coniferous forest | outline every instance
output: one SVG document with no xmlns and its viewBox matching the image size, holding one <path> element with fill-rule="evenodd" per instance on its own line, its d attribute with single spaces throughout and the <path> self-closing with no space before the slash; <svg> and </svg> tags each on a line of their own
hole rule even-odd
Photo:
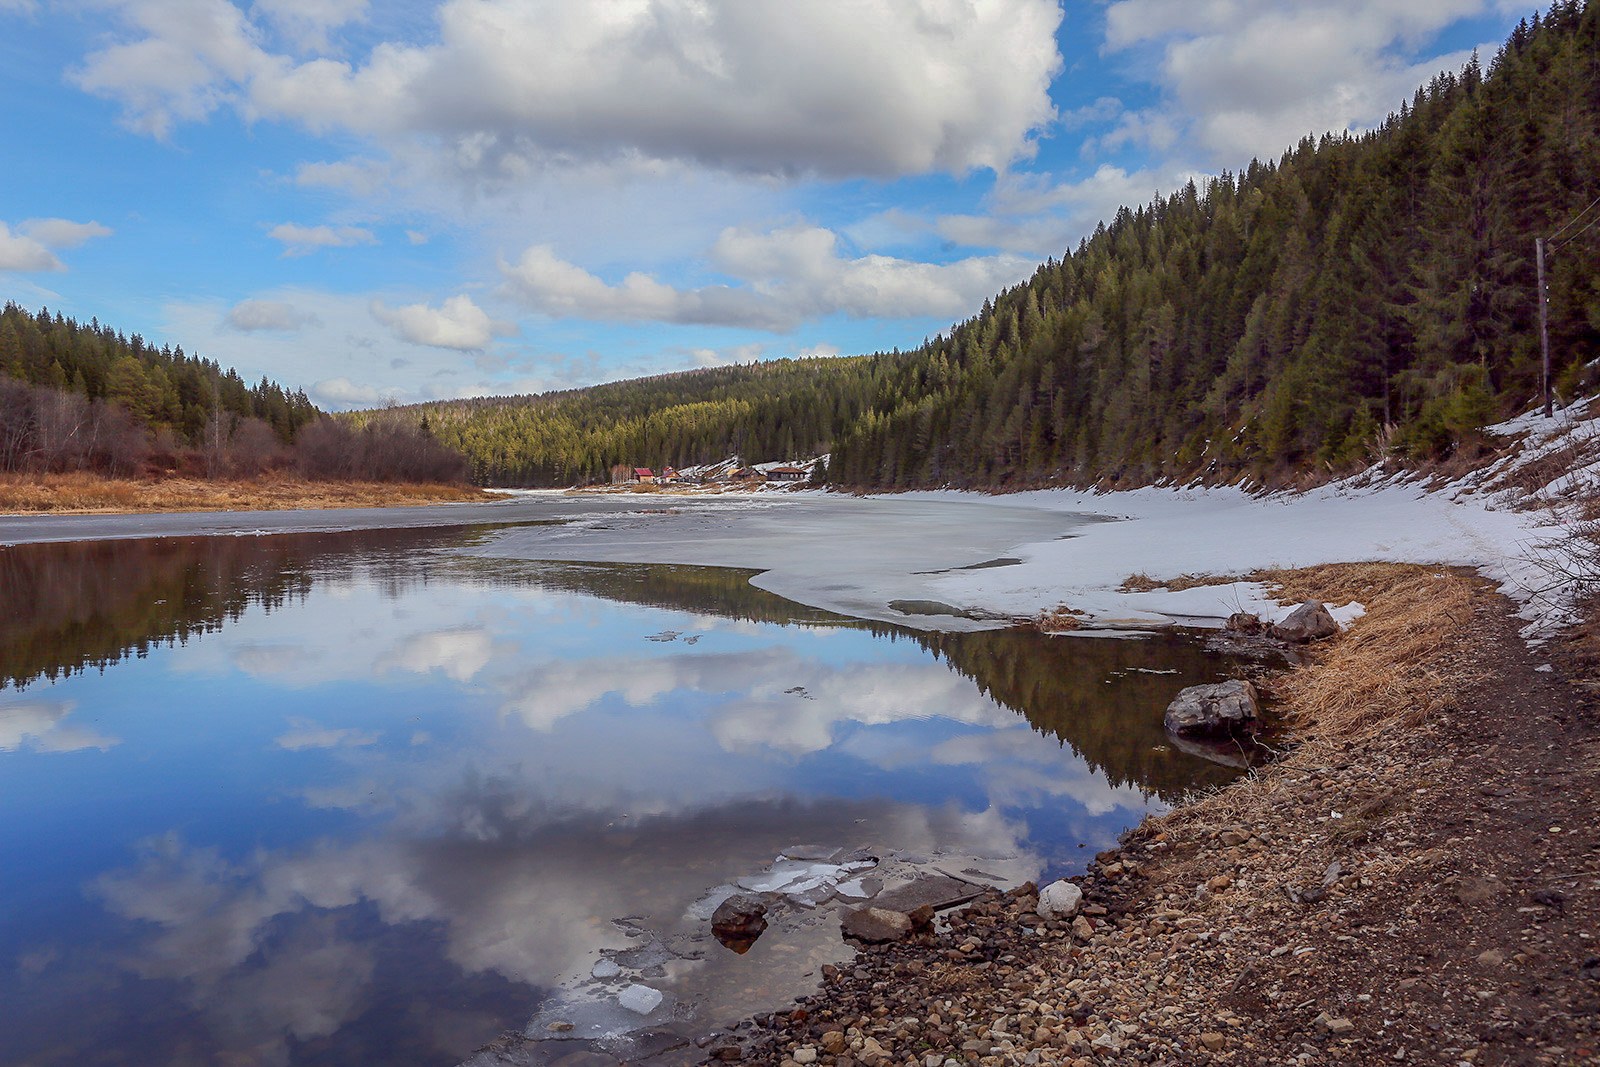
<svg viewBox="0 0 1600 1067">
<path fill-rule="evenodd" d="M 1557 389 L 1577 389 L 1600 345 L 1600 5 L 1566 0 L 1519 26 L 1492 61 L 1435 77 L 1375 131 L 1303 141 L 1276 161 L 1258 162 L 1120 213 L 1077 247 L 986 304 L 981 313 L 912 351 L 712 369 L 546 395 L 444 402 L 416 407 L 439 439 L 467 453 L 480 482 L 558 485 L 601 478 L 616 463 L 688 465 L 737 454 L 749 462 L 831 452 L 830 483 L 875 488 L 1133 483 L 1168 477 L 1268 479 L 1294 471 L 1350 469 L 1384 456 L 1419 462 L 1478 446 L 1480 428 L 1542 392 L 1534 239 L 1547 238 L 1549 337 Z"/>
<path fill-rule="evenodd" d="M 85 470 L 120 477 L 157 473 L 250 477 L 275 469 L 291 469 L 307 477 L 332 480 L 451 481 L 463 478 L 467 467 L 459 453 L 438 444 L 412 420 L 379 421 L 359 429 L 325 415 L 299 390 L 291 393 L 265 378 L 251 387 L 233 369 L 171 347 L 155 348 L 137 334 L 130 337 L 94 320 L 85 325 L 46 310 L 33 314 L 10 302 L 0 312 L 0 471 L 56 472 Z"/>
</svg>

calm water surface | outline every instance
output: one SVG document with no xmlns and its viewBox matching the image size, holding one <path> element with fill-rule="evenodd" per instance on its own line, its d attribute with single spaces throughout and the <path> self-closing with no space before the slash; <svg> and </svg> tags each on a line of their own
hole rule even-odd
<svg viewBox="0 0 1600 1067">
<path fill-rule="evenodd" d="M 1177 688 L 1219 676 L 1225 666 L 1179 638 L 1120 641 L 1049 638 L 1028 632 L 920 633 L 828 615 L 753 589 L 743 571 L 641 564 L 523 563 L 476 558 L 484 530 L 440 529 L 31 545 L 0 550 L 0 1064 L 453 1064 L 502 1031 L 603 1005 L 632 981 L 666 994 L 652 1020 L 690 1029 L 777 1004 L 813 986 L 819 963 L 846 958 L 832 907 L 790 909 L 742 956 L 706 936 L 707 890 L 756 877 L 795 845 L 870 852 L 885 882 L 938 870 L 1004 884 L 1071 873 L 1152 806 L 1235 772 L 1166 746 L 1159 714 Z"/>
</svg>

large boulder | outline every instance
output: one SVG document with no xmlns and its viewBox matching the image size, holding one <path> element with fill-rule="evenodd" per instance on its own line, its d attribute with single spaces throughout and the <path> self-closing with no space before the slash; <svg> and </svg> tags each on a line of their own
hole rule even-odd
<svg viewBox="0 0 1600 1067">
<path fill-rule="evenodd" d="M 902 940 L 911 934 L 914 922 L 907 913 L 876 907 L 868 907 L 850 911 L 845 914 L 841 924 L 844 935 L 869 944 L 876 944 Z"/>
<path fill-rule="evenodd" d="M 1249 681 L 1232 680 L 1220 683 L 1188 687 L 1180 691 L 1167 708 L 1164 723 L 1167 731 L 1181 735 L 1213 735 L 1234 733 L 1252 726 L 1258 717 L 1259 703 L 1255 688 Z"/>
<path fill-rule="evenodd" d="M 1279 639 L 1296 643 L 1303 643 L 1340 633 L 1340 627 L 1320 601 L 1309 600 L 1304 602 L 1282 621 L 1272 627 L 1272 634 Z"/>
</svg>

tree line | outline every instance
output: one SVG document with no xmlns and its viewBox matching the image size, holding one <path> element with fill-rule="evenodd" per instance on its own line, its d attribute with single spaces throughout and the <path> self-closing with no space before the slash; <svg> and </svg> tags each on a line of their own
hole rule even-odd
<svg viewBox="0 0 1600 1067">
<path fill-rule="evenodd" d="M 606 481 L 614 464 L 686 467 L 741 455 L 753 462 L 819 454 L 857 423 L 886 387 L 891 367 L 882 357 L 786 360 L 706 369 L 539 395 L 488 397 L 435 402 L 343 416 L 359 426 L 383 419 L 409 418 L 445 444 L 470 456 L 475 481 L 501 485 L 566 485 Z"/>
<path fill-rule="evenodd" d="M 252 387 L 235 370 L 169 346 L 155 347 L 138 335 L 128 336 L 94 320 L 84 325 L 45 308 L 34 314 L 10 302 L 0 312 L 0 471 L 31 472 L 93 471 L 118 478 L 169 472 L 204 477 L 250 477 L 285 469 L 316 480 L 463 481 L 470 470 L 465 457 L 436 441 L 412 419 L 376 420 L 361 428 L 329 417 L 314 406 L 301 389 L 291 392 L 264 377 Z"/>
<path fill-rule="evenodd" d="M 500 484 L 562 484 L 600 479 L 613 463 L 684 465 L 738 455 L 749 463 L 831 452 L 826 478 L 835 485 L 878 488 L 1134 484 L 1165 478 L 1269 479 L 1307 470 L 1343 471 L 1386 456 L 1416 462 L 1481 447 L 1483 426 L 1534 399 L 1541 386 L 1533 240 L 1558 234 L 1547 263 L 1550 337 L 1558 388 L 1565 393 L 1594 386 L 1588 365 L 1600 347 L 1600 227 L 1590 228 L 1600 196 L 1600 3 L 1564 0 L 1519 25 L 1485 69 L 1476 56 L 1460 73 L 1441 73 L 1369 133 L 1306 138 L 1276 161 L 1260 161 L 1120 212 L 1077 246 L 986 304 L 979 314 L 909 352 L 713 369 L 537 396 L 442 402 L 402 410 L 471 457 L 475 478 Z"/>
</svg>

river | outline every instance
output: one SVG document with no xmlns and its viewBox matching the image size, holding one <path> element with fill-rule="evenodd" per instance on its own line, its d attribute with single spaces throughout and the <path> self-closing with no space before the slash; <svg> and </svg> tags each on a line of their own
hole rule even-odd
<svg viewBox="0 0 1600 1067">
<path fill-rule="evenodd" d="M 538 1023 L 553 1040 L 640 1028 L 682 1033 L 781 1003 L 814 986 L 819 966 L 846 958 L 837 909 L 866 891 L 935 874 L 1000 885 L 1070 874 L 1149 810 L 1238 772 L 1169 746 L 1159 716 L 1176 689 L 1225 674 L 1228 666 L 1179 634 L 1113 641 L 1052 637 L 918 597 L 925 576 L 958 567 L 1005 567 L 1009 545 L 1070 533 L 1076 518 L 991 507 L 976 515 L 929 502 L 877 509 L 849 501 L 689 503 L 537 496 L 483 508 L 383 514 L 380 529 L 353 517 L 296 513 L 267 523 L 248 516 L 120 517 L 0 525 L 0 792 L 6 818 L 0 841 L 0 1064 L 453 1064 L 500 1033 Z M 772 926 L 743 954 L 708 935 L 709 909 L 739 885 L 770 888 Z M 616 1003 L 630 986 L 661 995 L 644 1015 Z"/>
</svg>

